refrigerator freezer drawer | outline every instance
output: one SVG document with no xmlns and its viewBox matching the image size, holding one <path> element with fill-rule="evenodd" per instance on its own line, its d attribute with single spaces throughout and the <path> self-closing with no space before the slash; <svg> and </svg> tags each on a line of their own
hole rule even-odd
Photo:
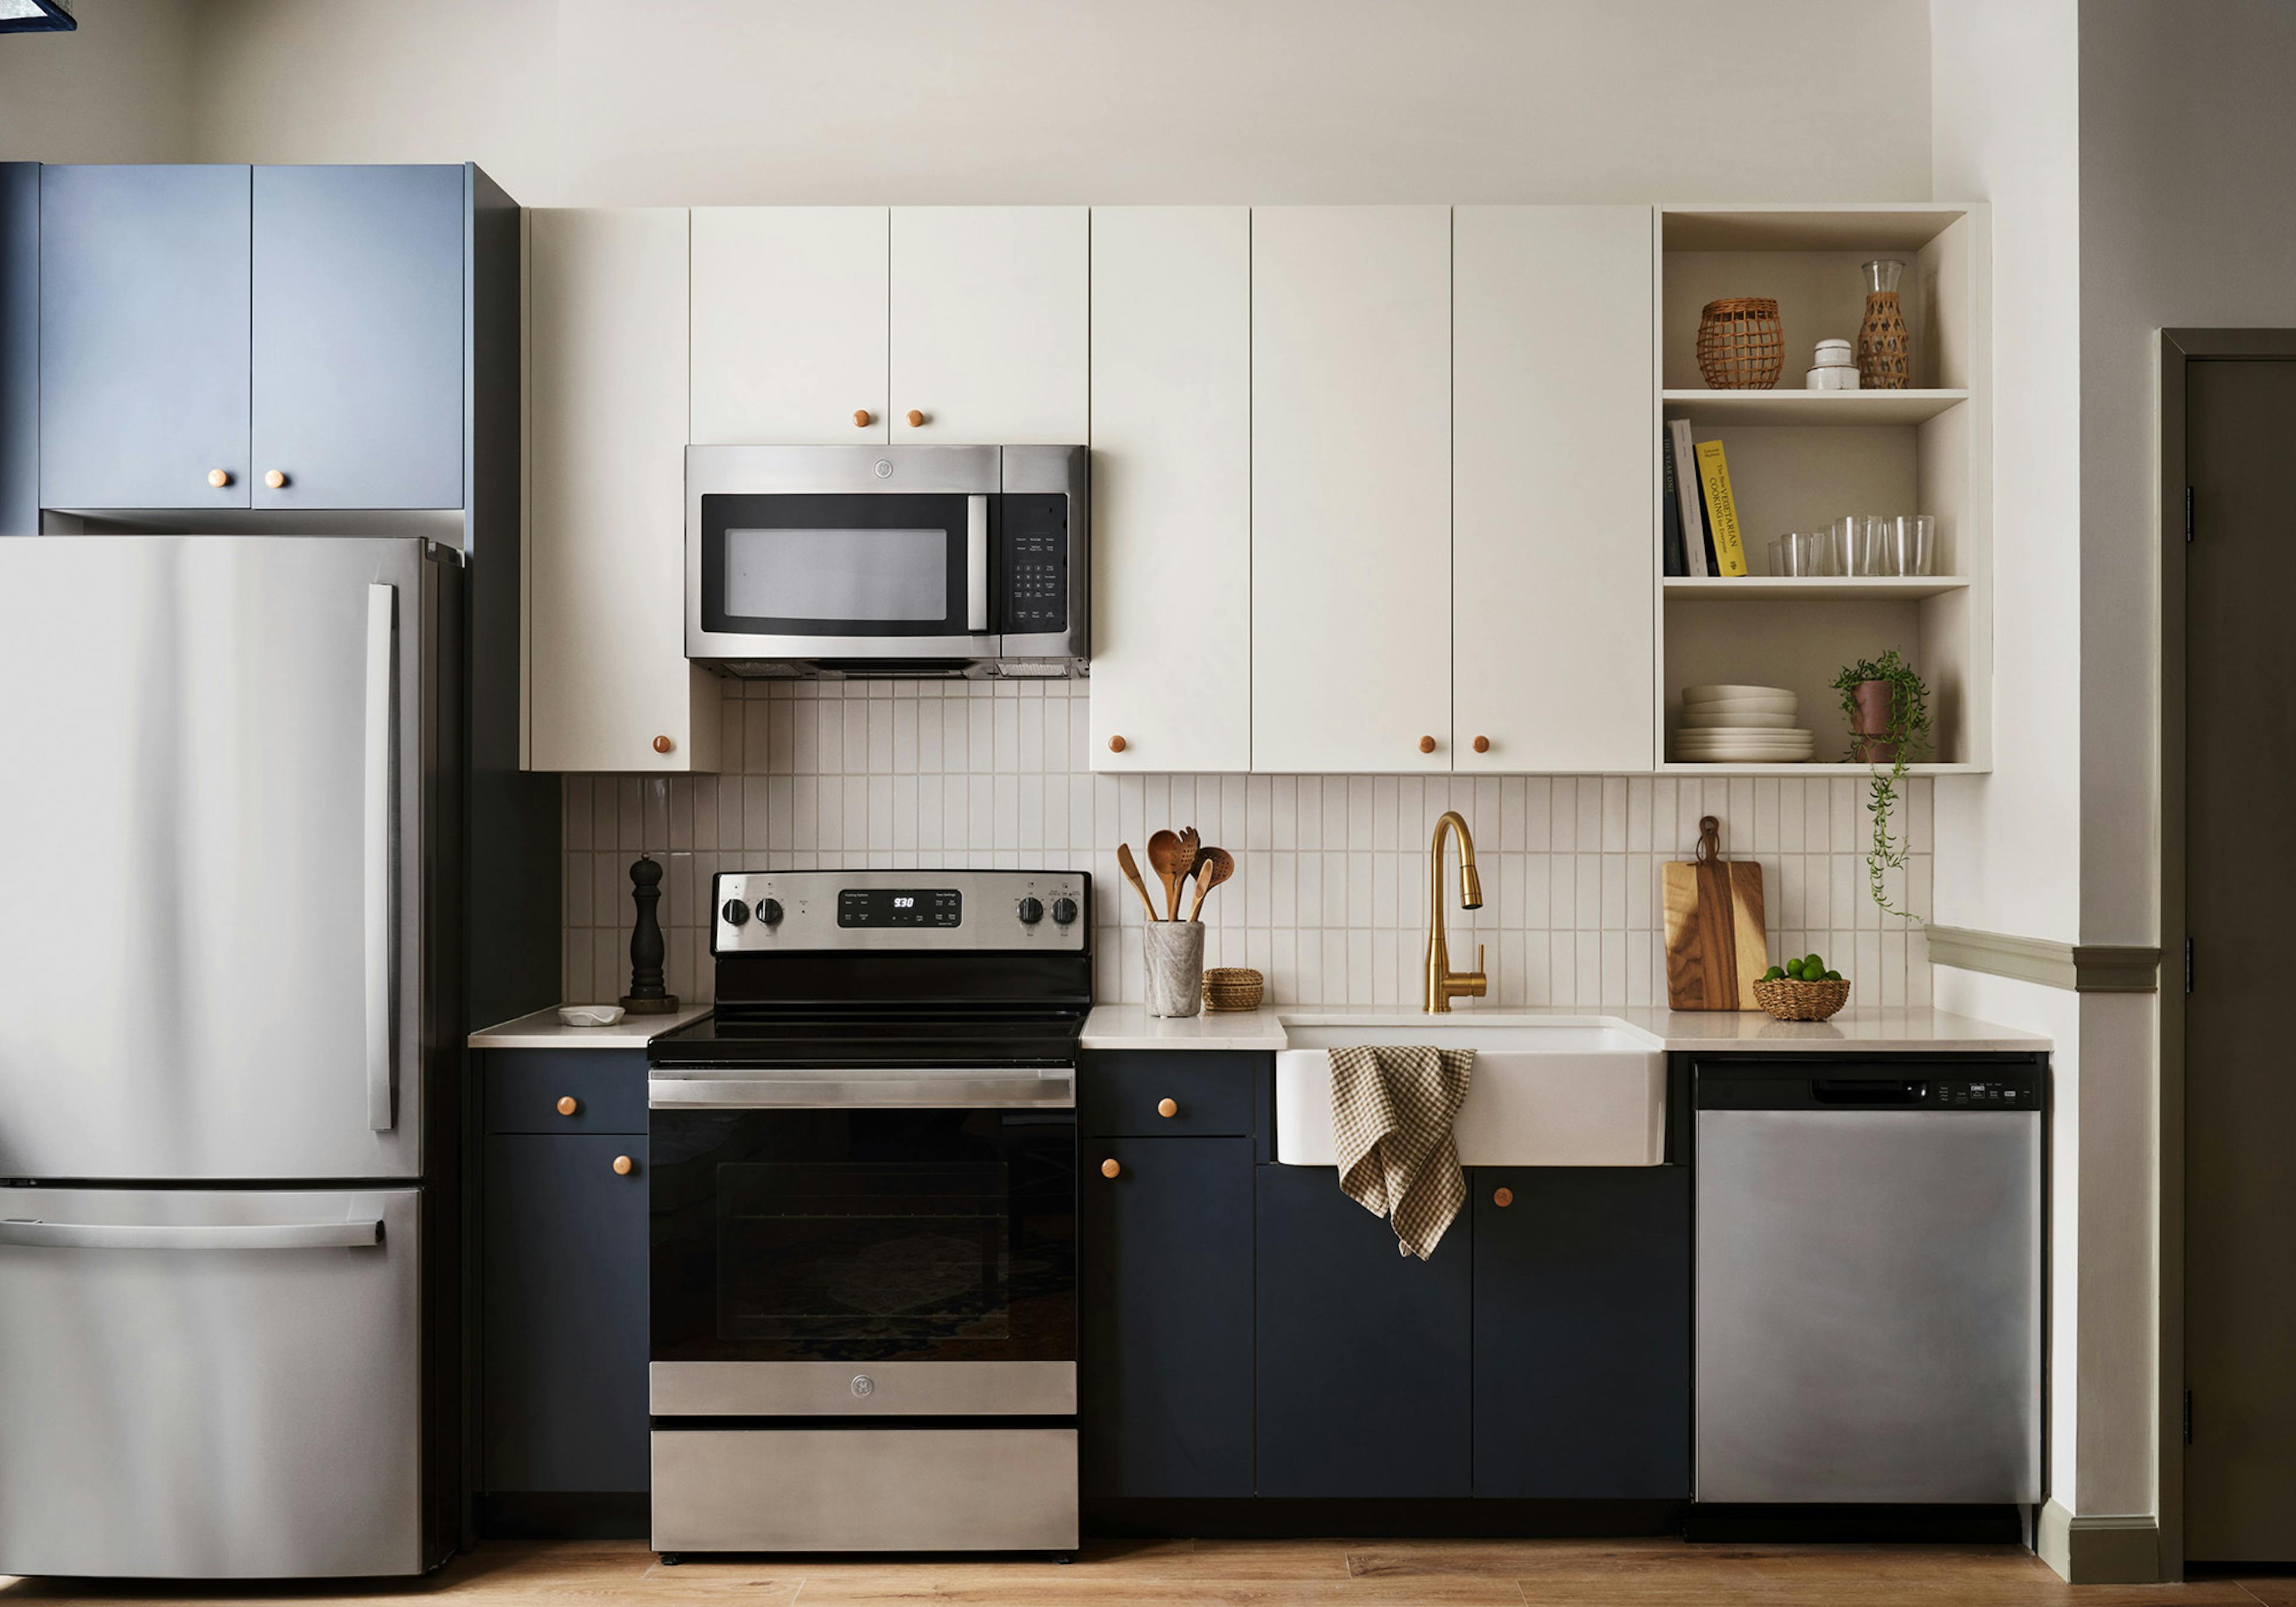
<svg viewBox="0 0 2296 1607">
<path fill-rule="evenodd" d="M 419 1193 L 412 1187 L 319 1192 L 23 1188 L 0 1193 L 0 1574 L 227 1578 L 402 1575 L 422 1571 Z"/>
<path fill-rule="evenodd" d="M 1072 1428 L 892 1430 L 857 1427 L 815 1430 L 659 1429 L 652 1434 L 652 1546 L 661 1552 L 1073 1550 L 1079 1524 L 1077 1433 Z"/>
</svg>

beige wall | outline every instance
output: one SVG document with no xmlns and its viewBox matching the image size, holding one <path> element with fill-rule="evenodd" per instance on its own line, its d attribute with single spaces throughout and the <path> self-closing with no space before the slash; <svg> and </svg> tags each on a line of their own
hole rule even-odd
<svg viewBox="0 0 2296 1607">
<path fill-rule="evenodd" d="M 1741 0 L 1725 11 L 1693 0 L 207 0 L 200 5 L 195 153 L 213 161 L 476 160 L 527 205 L 857 202 L 1551 201 L 1680 198 L 1922 199 L 1929 194 L 1927 28 L 1920 5 L 1841 4 L 1836 0 Z M 1814 138 L 1809 98 L 1821 85 L 1856 94 L 1858 127 Z"/>
<path fill-rule="evenodd" d="M 182 0 L 78 0 L 78 29 L 71 33 L 0 36 L 0 160 L 67 162 L 178 161 L 190 158 L 192 118 L 191 43 L 198 8 Z"/>
</svg>

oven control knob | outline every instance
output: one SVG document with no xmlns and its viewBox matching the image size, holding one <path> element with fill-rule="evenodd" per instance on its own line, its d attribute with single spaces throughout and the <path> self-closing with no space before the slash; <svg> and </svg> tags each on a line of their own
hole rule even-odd
<svg viewBox="0 0 2296 1607">
<path fill-rule="evenodd" d="M 1077 900 L 1063 896 L 1054 901 L 1051 913 L 1055 922 L 1063 926 L 1074 923 L 1079 913 Z"/>
<path fill-rule="evenodd" d="M 1042 921 L 1045 912 L 1043 903 L 1035 897 L 1025 897 L 1019 901 L 1017 911 L 1019 919 L 1024 925 L 1032 926 Z"/>
<path fill-rule="evenodd" d="M 745 903 L 739 899 L 729 899 L 723 906 L 720 912 L 725 921 L 730 925 L 737 928 L 744 924 L 750 917 L 749 908 Z"/>
<path fill-rule="evenodd" d="M 875 1387 L 873 1379 L 865 1374 L 855 1376 L 850 1384 L 852 1394 L 857 1398 L 866 1398 L 873 1394 Z"/>
<path fill-rule="evenodd" d="M 783 906 L 775 898 L 767 898 L 758 901 L 756 909 L 758 919 L 769 927 L 778 925 L 783 917 Z"/>
</svg>

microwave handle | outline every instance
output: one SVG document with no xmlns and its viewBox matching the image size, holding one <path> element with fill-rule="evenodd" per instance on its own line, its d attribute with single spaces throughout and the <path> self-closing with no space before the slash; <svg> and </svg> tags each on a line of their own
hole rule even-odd
<svg viewBox="0 0 2296 1607">
<path fill-rule="evenodd" d="M 976 493 L 967 496 L 967 630 L 983 634 L 989 629 L 989 578 L 988 497 Z"/>
</svg>

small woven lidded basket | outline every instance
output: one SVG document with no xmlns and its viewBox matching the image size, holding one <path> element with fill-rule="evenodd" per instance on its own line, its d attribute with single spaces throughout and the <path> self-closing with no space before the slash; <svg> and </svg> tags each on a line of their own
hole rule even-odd
<svg viewBox="0 0 2296 1607">
<path fill-rule="evenodd" d="M 1714 389 L 1773 389 L 1782 370 L 1784 348 L 1778 301 L 1769 298 L 1739 298 L 1710 301 L 1703 308 L 1696 345 L 1700 370 L 1708 385 Z"/>
<path fill-rule="evenodd" d="M 1849 980 L 1805 981 L 1784 979 L 1756 980 L 1752 986 L 1756 999 L 1771 1017 L 1783 1021 L 1824 1021 L 1841 1011 L 1847 1003 L 1851 985 Z"/>
<path fill-rule="evenodd" d="M 1264 978 L 1254 969 L 1233 967 L 1207 968 L 1202 976 L 1202 992 L 1204 1005 L 1212 1012 L 1255 1010 L 1259 1007 L 1264 995 Z"/>
</svg>

